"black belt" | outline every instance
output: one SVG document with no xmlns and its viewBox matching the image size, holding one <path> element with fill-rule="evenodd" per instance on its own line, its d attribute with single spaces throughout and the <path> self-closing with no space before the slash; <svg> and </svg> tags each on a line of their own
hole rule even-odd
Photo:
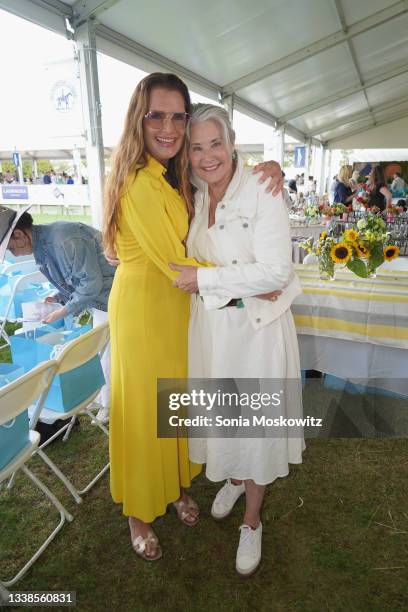
<svg viewBox="0 0 408 612">
<path fill-rule="evenodd" d="M 241 298 L 236 298 L 232 299 L 224 306 L 221 308 L 230 307 L 236 307 L 240 308 L 244 307 L 244 305 Z"/>
<path fill-rule="evenodd" d="M 235 298 L 233 299 L 232 299 L 224 306 L 219 309 L 221 309 L 227 307 L 232 307 L 243 308 L 244 306 L 244 304 L 241 298 Z M 203 298 L 201 295 L 200 297 L 203 302 Z"/>
</svg>

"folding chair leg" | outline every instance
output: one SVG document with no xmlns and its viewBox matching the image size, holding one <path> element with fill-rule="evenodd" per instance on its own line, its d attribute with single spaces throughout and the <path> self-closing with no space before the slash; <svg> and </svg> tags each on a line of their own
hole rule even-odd
<svg viewBox="0 0 408 612">
<path fill-rule="evenodd" d="M 65 442 L 67 441 L 69 437 L 73 427 L 76 421 L 77 416 L 73 416 L 65 433 L 62 439 L 64 443 Z"/>
<path fill-rule="evenodd" d="M 45 452 L 38 447 L 37 453 L 56 475 L 62 482 L 74 498 L 77 504 L 79 504 L 82 502 L 82 498 L 78 494 L 77 490 L 71 482 L 65 475 L 54 463 L 45 453 Z"/>
<path fill-rule="evenodd" d="M 5 587 L 1 581 L 0 582 L 0 603 L 7 603 L 8 601 L 9 596 L 9 592 Z"/>
<path fill-rule="evenodd" d="M 14 484 L 16 475 L 16 472 L 13 472 L 12 476 L 11 476 L 9 481 L 7 485 L 7 490 L 11 490 Z"/>
<path fill-rule="evenodd" d="M 5 591 L 5 587 L 10 587 L 20 580 L 47 547 L 61 529 L 67 519 L 70 523 L 73 519 L 71 514 L 67 512 L 63 505 L 59 501 L 43 483 L 24 465 L 21 468 L 30 479 L 45 495 L 57 509 L 60 515 L 60 519 L 59 523 L 45 541 L 31 558 L 17 574 L 10 581 L 2 581 L 0 584 L 0 596 Z"/>
<path fill-rule="evenodd" d="M 94 478 L 84 489 L 78 491 L 79 495 L 83 495 L 89 491 L 94 485 L 106 472 L 110 467 L 110 463 L 108 463 Z"/>
<path fill-rule="evenodd" d="M 89 408 L 86 408 L 84 411 L 90 418 L 93 424 L 97 425 L 109 438 L 109 430 L 101 423 L 95 418 L 95 416 Z"/>
</svg>

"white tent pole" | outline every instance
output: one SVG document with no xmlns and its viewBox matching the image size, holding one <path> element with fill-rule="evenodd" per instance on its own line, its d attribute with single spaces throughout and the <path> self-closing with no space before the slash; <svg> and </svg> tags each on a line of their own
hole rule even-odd
<svg viewBox="0 0 408 612">
<path fill-rule="evenodd" d="M 285 126 L 281 126 L 280 125 L 278 134 L 279 140 L 279 149 L 278 147 L 279 155 L 279 159 L 276 160 L 280 165 L 283 171 L 284 164 L 285 144 Z"/>
<path fill-rule="evenodd" d="M 89 20 L 79 27 L 75 35 L 78 51 L 78 57 L 80 72 L 82 106 L 83 120 L 85 129 L 86 155 L 88 170 L 88 178 L 93 225 L 98 228 L 102 228 L 103 209 L 104 161 L 104 151 L 102 130 L 101 109 L 97 62 L 97 55 L 95 35 L 95 27 L 93 21 Z"/>
<path fill-rule="evenodd" d="M 231 95 L 227 96 L 226 96 L 222 98 L 222 103 L 225 109 L 227 110 L 229 118 L 231 125 L 233 125 L 234 104 L 234 94 Z"/>
<path fill-rule="evenodd" d="M 318 179 L 318 193 L 321 194 L 326 193 L 326 147 L 322 146 L 321 148 L 320 169 L 320 173 Z"/>
</svg>

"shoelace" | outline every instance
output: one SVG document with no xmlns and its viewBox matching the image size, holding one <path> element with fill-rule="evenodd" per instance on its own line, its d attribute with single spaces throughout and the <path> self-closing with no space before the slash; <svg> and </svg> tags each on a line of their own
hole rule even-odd
<svg viewBox="0 0 408 612">
<path fill-rule="evenodd" d="M 218 501 L 222 502 L 226 497 L 231 497 L 231 495 L 235 486 L 239 487 L 241 485 L 233 485 L 230 479 L 227 479 L 226 485 L 221 489 L 218 495 Z"/>
<path fill-rule="evenodd" d="M 242 553 L 247 554 L 254 552 L 251 545 L 252 543 L 253 531 L 250 526 L 245 525 L 241 525 L 239 529 L 241 533 L 240 537 L 239 548 Z"/>
</svg>

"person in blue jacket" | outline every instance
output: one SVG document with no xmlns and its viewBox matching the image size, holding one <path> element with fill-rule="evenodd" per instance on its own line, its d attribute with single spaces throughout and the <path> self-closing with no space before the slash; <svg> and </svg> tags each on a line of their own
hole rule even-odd
<svg viewBox="0 0 408 612">
<path fill-rule="evenodd" d="M 3 260 L 7 248 L 15 257 L 32 254 L 40 270 L 57 290 L 56 294 L 47 298 L 45 301 L 59 303 L 60 307 L 45 318 L 44 323 L 50 323 L 70 315 L 77 315 L 86 309 L 93 309 L 94 326 L 107 320 L 107 304 L 115 272 L 115 268 L 110 265 L 104 255 L 101 232 L 93 227 L 77 222 L 59 221 L 47 224 L 34 224 L 32 216 L 28 212 L 28 207 L 19 213 L 7 207 L 0 207 L 0 260 Z M 109 391 L 110 357 L 109 348 L 105 352 L 102 365 L 107 382 L 101 394 L 102 407 L 97 416 L 98 420 L 106 423 L 109 418 Z"/>
</svg>

